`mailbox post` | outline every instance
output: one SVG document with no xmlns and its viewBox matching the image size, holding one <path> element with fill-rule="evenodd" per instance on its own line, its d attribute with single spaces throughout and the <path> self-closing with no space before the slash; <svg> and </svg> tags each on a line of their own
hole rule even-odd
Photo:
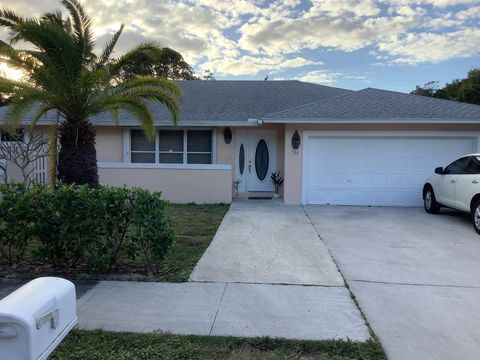
<svg viewBox="0 0 480 360">
<path fill-rule="evenodd" d="M 0 301 L 0 360 L 43 360 L 47 358 L 70 331 L 77 323 L 75 286 L 71 282 L 64 279 L 51 277 L 46 277 L 33 280 Z"/>
</svg>

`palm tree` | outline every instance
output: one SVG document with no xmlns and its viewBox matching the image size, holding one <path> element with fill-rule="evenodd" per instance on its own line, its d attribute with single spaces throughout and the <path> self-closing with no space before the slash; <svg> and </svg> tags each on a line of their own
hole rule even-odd
<svg viewBox="0 0 480 360">
<path fill-rule="evenodd" d="M 172 115 L 173 123 L 177 121 L 178 113 L 177 100 L 180 95 L 180 91 L 176 84 L 168 80 L 150 77 L 139 77 L 123 81 L 118 80 L 123 68 L 139 57 L 149 56 L 154 57 L 161 54 L 162 48 L 155 42 L 143 43 L 115 60 L 110 58 L 123 29 L 123 24 L 107 44 L 100 55 L 95 55 L 90 19 L 81 5 L 77 0 L 62 0 L 61 2 L 68 12 L 68 17 L 64 20 L 61 13 L 48 13 L 39 18 L 29 18 L 23 17 L 10 10 L 0 10 L 0 26 L 8 29 L 10 34 L 9 43 L 0 41 L 0 58 L 4 58 L 8 65 L 22 70 L 26 74 L 23 80 L 16 81 L 0 76 L 0 93 L 12 94 L 11 102 L 6 112 L 4 121 L 10 129 L 18 128 L 29 112 L 33 115 L 30 122 L 32 127 L 48 112 L 59 113 L 58 135 L 60 147 L 58 157 L 58 179 L 66 183 L 98 185 L 98 177 L 95 144 L 95 129 L 90 120 L 92 116 L 104 113 L 111 114 L 113 121 L 118 124 L 121 111 L 129 112 L 137 118 L 147 137 L 152 141 L 155 135 L 154 122 L 152 115 L 148 108 L 148 102 L 155 101 L 164 105 Z M 20 50 L 12 46 L 20 42 L 28 44 L 28 49 Z"/>
</svg>

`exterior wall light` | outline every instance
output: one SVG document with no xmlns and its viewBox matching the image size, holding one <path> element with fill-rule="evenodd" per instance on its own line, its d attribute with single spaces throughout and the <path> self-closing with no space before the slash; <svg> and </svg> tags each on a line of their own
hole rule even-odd
<svg viewBox="0 0 480 360">
<path fill-rule="evenodd" d="M 298 150 L 300 146 L 301 142 L 301 138 L 297 130 L 295 130 L 294 134 L 292 136 L 292 147 L 294 150 Z"/>
<path fill-rule="evenodd" d="M 228 127 L 227 127 L 223 130 L 224 140 L 226 144 L 230 144 L 232 140 L 232 132 L 230 128 Z"/>
</svg>

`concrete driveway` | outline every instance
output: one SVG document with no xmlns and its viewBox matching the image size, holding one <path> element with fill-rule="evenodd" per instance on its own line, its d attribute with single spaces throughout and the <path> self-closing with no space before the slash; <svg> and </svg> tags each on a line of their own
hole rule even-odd
<svg viewBox="0 0 480 360">
<path fill-rule="evenodd" d="M 319 235 L 323 239 L 359 303 L 375 333 L 379 336 L 389 357 L 394 360 L 403 359 L 478 359 L 480 352 L 480 238 L 474 231 L 468 216 L 451 210 L 444 210 L 438 215 L 429 215 L 419 208 L 388 208 L 308 206 L 306 210 Z"/>
</svg>

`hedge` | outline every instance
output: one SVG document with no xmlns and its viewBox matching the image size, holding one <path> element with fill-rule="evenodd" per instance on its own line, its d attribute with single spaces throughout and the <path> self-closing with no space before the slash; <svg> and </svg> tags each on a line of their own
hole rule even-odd
<svg viewBox="0 0 480 360">
<path fill-rule="evenodd" d="M 161 199 L 161 193 L 153 192 L 138 188 L 131 189 L 101 186 L 96 188 L 85 186 L 59 185 L 56 189 L 45 185 L 36 185 L 27 190 L 21 183 L 13 183 L 0 186 L 0 260 L 12 265 L 21 264 L 28 253 L 35 260 L 50 265 L 57 270 L 75 269 L 79 266 L 91 272 L 110 272 L 115 270 L 120 257 L 125 257 L 143 265 L 146 272 L 156 273 L 162 260 L 171 247 L 174 235 L 165 216 L 166 202 Z"/>
</svg>

